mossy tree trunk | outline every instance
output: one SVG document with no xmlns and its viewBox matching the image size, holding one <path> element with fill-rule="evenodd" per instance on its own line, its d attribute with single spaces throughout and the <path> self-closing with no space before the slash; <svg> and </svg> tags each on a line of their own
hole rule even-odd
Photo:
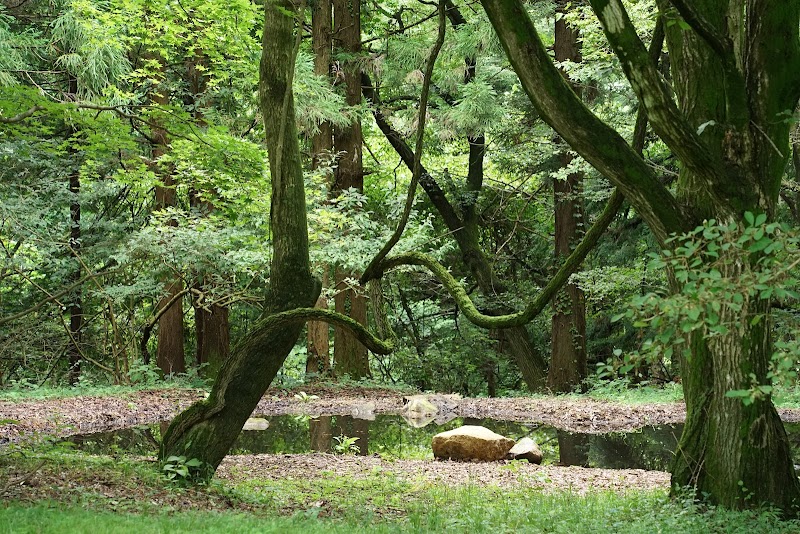
<svg viewBox="0 0 800 534">
<path fill-rule="evenodd" d="M 265 125 L 272 183 L 270 219 L 273 237 L 273 255 L 268 293 L 265 304 L 265 315 L 313 305 L 319 293 L 319 284 L 311 275 L 309 264 L 305 198 L 301 160 L 295 124 L 294 104 L 291 91 L 294 57 L 295 6 L 288 0 L 266 1 L 259 93 Z M 210 478 L 236 438 L 297 340 L 303 323 L 279 323 L 271 327 L 265 316 L 235 347 L 230 357 L 223 363 L 208 399 L 195 404 L 174 419 L 164 436 L 160 452 L 162 461 L 173 455 L 199 459 L 203 465 L 194 475 L 200 479 Z"/>
<path fill-rule="evenodd" d="M 590 0 L 606 35 L 654 129 L 683 164 L 676 195 L 666 189 L 638 155 L 611 128 L 586 109 L 557 72 L 520 0 L 481 0 L 528 95 L 545 120 L 581 155 L 614 183 L 641 214 L 663 247 L 669 234 L 684 231 L 711 217 L 726 223 L 741 220 L 745 210 L 773 215 L 789 150 L 789 124 L 780 118 L 794 110 L 800 97 L 800 4 L 796 2 L 686 0 L 659 1 L 662 16 L 677 20 L 665 21 L 677 103 L 643 46 L 620 0 Z M 751 374 L 764 385 L 772 351 L 768 302 L 755 302 L 743 313 L 728 319 L 737 326 L 710 341 L 697 336 L 690 340 L 690 357 L 681 363 L 688 416 L 673 470 L 673 487 L 689 486 L 715 503 L 734 508 L 755 507 L 767 502 L 794 516 L 800 503 L 800 484 L 795 474 L 786 435 L 770 397 L 749 405 L 725 396 L 729 390 L 750 389 Z M 752 326 L 750 317 L 763 313 L 766 319 Z M 736 276 L 737 265 L 732 263 L 730 276 Z"/>
</svg>

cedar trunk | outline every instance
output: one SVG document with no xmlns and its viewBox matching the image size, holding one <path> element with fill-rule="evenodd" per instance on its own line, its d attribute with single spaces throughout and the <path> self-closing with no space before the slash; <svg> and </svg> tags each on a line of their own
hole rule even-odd
<svg viewBox="0 0 800 534">
<path fill-rule="evenodd" d="M 318 76 L 330 76 L 332 48 L 332 7 L 331 0 L 318 0 L 312 6 L 312 46 L 314 54 L 314 73 Z M 329 375 L 331 371 L 330 354 L 330 330 L 328 324 L 320 321 L 309 321 L 307 328 L 307 352 L 306 375 Z M 312 165 L 316 170 L 322 165 L 328 166 L 333 149 L 333 131 L 330 122 L 324 121 L 319 124 L 319 132 L 312 137 Z M 317 308 L 328 309 L 328 301 L 323 292 L 315 304 Z M 329 284 L 328 266 L 323 264 L 324 273 L 322 280 L 323 291 Z M 332 176 L 327 176 L 326 182 L 330 188 L 332 184 Z"/>
<path fill-rule="evenodd" d="M 294 40 L 295 9 L 290 0 L 275 0 L 266 2 L 259 94 L 265 125 L 272 183 L 271 209 L 270 218 L 273 236 L 273 255 L 270 280 L 265 306 L 265 315 L 296 308 L 312 306 L 319 293 L 319 283 L 312 278 L 309 265 L 306 213 L 304 186 L 291 86 L 294 57 L 293 44 Z M 199 460 L 203 463 L 193 475 L 201 480 L 210 478 L 236 438 L 297 340 L 302 329 L 299 323 L 269 327 L 262 319 L 235 348 L 220 370 L 208 399 L 197 403 L 176 417 L 165 434 L 160 451 L 162 462 L 174 455 Z"/>
<path fill-rule="evenodd" d="M 550 390 L 558 393 L 574 391 L 583 381 L 587 375 L 585 298 L 581 287 L 569 281 L 552 301 L 553 313 L 551 329 L 552 335 L 551 358 L 547 384 Z M 555 242 L 556 265 L 560 265 L 572 252 L 575 244 L 581 239 L 584 233 L 583 173 L 571 173 L 564 179 L 555 179 L 553 185 L 554 196 Z M 581 55 L 578 31 L 567 23 L 563 16 L 556 19 L 554 49 L 556 61 L 581 62 Z M 575 157 L 565 150 L 560 156 L 562 168 L 567 168 Z M 557 13 L 565 15 L 568 8 L 566 1 L 560 0 L 557 6 Z M 570 83 L 576 94 L 581 95 L 580 86 Z M 567 73 L 563 72 L 564 77 L 568 79 Z"/>
<path fill-rule="evenodd" d="M 331 194 L 335 196 L 351 188 L 363 193 L 362 131 L 359 117 L 355 116 L 348 126 L 334 129 L 334 150 L 339 154 Z M 335 326 L 334 331 L 334 371 L 338 376 L 347 375 L 354 379 L 364 378 L 370 375 L 367 349 L 357 341 L 349 331 Z M 347 54 L 356 55 L 361 53 L 360 2 L 351 0 L 333 0 L 334 34 L 334 46 Z M 357 274 L 344 270 L 337 266 L 335 274 L 336 291 L 334 299 L 336 311 L 347 315 L 364 325 L 366 324 L 366 299 L 360 290 L 345 287 L 342 281 L 346 278 L 358 278 Z M 336 76 L 344 80 L 346 103 L 350 106 L 358 106 L 361 102 L 361 81 L 359 61 L 349 60 L 342 63 Z"/>
</svg>

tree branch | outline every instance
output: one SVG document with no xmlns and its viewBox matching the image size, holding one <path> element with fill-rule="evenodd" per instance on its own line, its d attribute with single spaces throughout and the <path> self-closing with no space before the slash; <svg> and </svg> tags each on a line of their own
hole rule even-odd
<svg viewBox="0 0 800 534">
<path fill-rule="evenodd" d="M 20 122 L 25 119 L 30 117 L 37 112 L 45 109 L 44 106 L 36 105 L 31 108 L 14 116 L 10 117 L 6 117 L 0 116 L 0 123 L 4 124 L 8 124 Z"/>
<path fill-rule="evenodd" d="M 655 131 L 691 172 L 716 184 L 725 183 L 727 177 L 720 171 L 723 167 L 716 156 L 706 148 L 696 131 L 688 122 L 675 103 L 671 92 L 663 80 L 655 64 L 651 61 L 643 44 L 639 38 L 625 8 L 620 0 L 589 0 L 603 27 L 605 35 L 615 54 L 620 60 L 623 70 L 640 102 L 646 109 L 650 123 Z"/>
<path fill-rule="evenodd" d="M 363 344 L 371 352 L 382 355 L 390 354 L 396 349 L 393 340 L 381 340 L 357 321 L 347 316 L 328 309 L 316 308 L 298 308 L 270 315 L 260 321 L 253 330 L 278 328 L 310 321 L 319 321 L 349 330 L 357 340 Z"/>
<path fill-rule="evenodd" d="M 734 55 L 733 44 L 728 37 L 718 32 L 706 19 L 684 0 L 670 0 L 670 3 L 675 7 L 682 18 L 714 51 L 726 64 L 734 62 Z"/>
<path fill-rule="evenodd" d="M 596 244 L 603 233 L 613 220 L 625 199 L 619 191 L 615 191 L 601 214 L 572 253 L 565 261 L 561 267 L 539 294 L 523 311 L 505 315 L 495 316 L 486 315 L 479 312 L 464 289 L 445 267 L 432 258 L 422 253 L 412 252 L 385 259 L 376 271 L 380 273 L 403 265 L 415 265 L 427 267 L 432 273 L 445 287 L 457 303 L 458 307 L 468 320 L 477 326 L 489 329 L 511 328 L 527 324 L 541 312 L 577 269 Z"/>
<path fill-rule="evenodd" d="M 371 103 L 372 113 L 378 127 L 409 170 L 413 172 L 415 157 L 415 153 L 407 143 L 401 134 L 392 127 L 380 109 L 382 103 L 378 91 L 373 85 L 367 73 L 362 73 L 362 92 L 366 100 Z M 432 203 L 441 216 L 450 231 L 455 232 L 462 228 L 463 224 L 459 216 L 441 188 L 424 166 L 420 164 L 421 172 L 419 182 L 427 194 Z"/>
<path fill-rule="evenodd" d="M 655 174 L 618 133 L 592 113 L 574 93 L 553 63 L 523 5 L 520 0 L 482 0 L 483 5 L 518 76 L 526 93 L 543 119 L 583 158 L 614 183 L 648 223 L 656 238 L 665 246 L 669 234 L 684 230 L 684 217 L 675 197 L 659 181 Z"/>
</svg>

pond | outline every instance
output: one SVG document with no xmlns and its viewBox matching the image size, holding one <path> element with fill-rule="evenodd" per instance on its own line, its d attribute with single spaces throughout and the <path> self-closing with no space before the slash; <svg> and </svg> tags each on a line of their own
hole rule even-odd
<svg viewBox="0 0 800 534">
<path fill-rule="evenodd" d="M 432 459 L 431 438 L 437 433 L 464 425 L 481 425 L 515 440 L 528 436 L 542 448 L 545 464 L 572 465 L 617 469 L 636 468 L 651 470 L 668 470 L 682 429 L 682 424 L 647 427 L 628 433 L 591 434 L 573 433 L 538 424 L 482 419 L 457 418 L 440 425 L 432 423 L 421 428 L 412 427 L 401 416 L 379 415 L 373 420 L 359 419 L 348 416 L 328 416 L 316 417 L 283 415 L 255 419 L 250 426 L 258 430 L 242 430 L 230 454 L 253 454 L 310 453 L 314 451 L 368 455 L 376 454 L 389 459 Z M 65 439 L 81 450 L 95 454 L 117 454 L 154 455 L 158 449 L 160 437 L 168 423 L 159 424 L 91 434 L 75 435 Z M 800 424 L 786 424 L 797 462 L 800 455 Z"/>
</svg>

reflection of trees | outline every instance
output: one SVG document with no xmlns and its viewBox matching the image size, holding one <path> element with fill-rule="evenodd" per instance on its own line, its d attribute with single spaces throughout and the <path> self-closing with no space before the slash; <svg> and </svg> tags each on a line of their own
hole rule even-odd
<svg viewBox="0 0 800 534">
<path fill-rule="evenodd" d="M 682 429 L 682 425 L 646 427 L 637 432 L 597 435 L 592 437 L 591 457 L 590 461 L 593 466 L 607 468 L 619 469 L 628 468 L 652 470 L 669 470 L 672 463 L 678 440 Z"/>
<path fill-rule="evenodd" d="M 584 434 L 574 433 L 562 430 L 557 430 L 557 435 L 559 455 L 559 461 L 562 465 L 588 467 L 589 463 L 590 435 Z"/>
<path fill-rule="evenodd" d="M 74 444 L 76 448 L 91 454 L 108 454 L 122 451 L 130 454 L 141 455 L 153 455 L 158 449 L 159 443 L 150 427 L 134 427 L 126 429 L 70 436 L 64 440 Z"/>
<path fill-rule="evenodd" d="M 368 455 L 369 445 L 369 439 L 370 425 L 371 421 L 364 419 L 357 419 L 351 416 L 336 416 L 334 419 L 333 435 L 354 438 L 359 438 L 355 444 L 360 448 L 358 454 L 364 456 Z"/>
<path fill-rule="evenodd" d="M 332 439 L 332 420 L 331 416 L 320 416 L 320 417 L 309 420 L 309 430 L 311 449 L 320 452 L 330 452 Z"/>
</svg>

